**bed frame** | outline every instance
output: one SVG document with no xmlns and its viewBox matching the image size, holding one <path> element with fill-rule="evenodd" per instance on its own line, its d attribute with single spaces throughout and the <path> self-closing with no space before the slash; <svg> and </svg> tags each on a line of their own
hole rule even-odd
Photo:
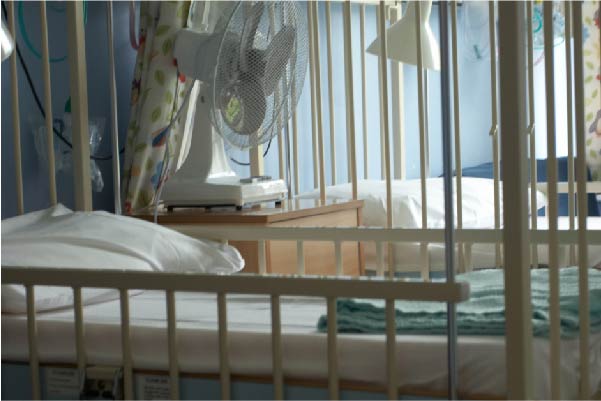
<svg viewBox="0 0 601 401">
<path fill-rule="evenodd" d="M 530 180 L 528 170 L 536 167 L 534 130 L 532 36 L 532 2 L 489 2 L 489 14 L 492 21 L 498 15 L 498 37 L 491 23 L 490 43 L 498 43 L 500 58 L 491 50 L 492 123 L 490 131 L 494 168 L 496 216 L 494 230 L 463 229 L 461 207 L 457 208 L 457 226 L 453 227 L 454 204 L 449 189 L 456 184 L 458 205 L 462 203 L 459 80 L 457 67 L 457 2 L 439 2 L 441 36 L 452 41 L 441 40 L 442 72 L 441 96 L 445 101 L 442 107 L 446 229 L 428 229 L 425 206 L 422 212 L 422 229 L 392 229 L 391 180 L 404 178 L 404 134 L 399 113 L 393 113 L 392 133 L 388 124 L 382 124 L 382 145 L 380 152 L 387 190 L 387 225 L 383 228 L 271 228 L 179 226 L 172 227 L 190 236 L 217 238 L 223 241 L 253 239 L 259 242 L 259 275 L 218 276 L 165 273 L 47 269 L 23 269 L 2 265 L 2 284 L 20 284 L 26 286 L 30 369 L 33 397 L 40 398 L 40 363 L 37 350 L 36 313 L 33 301 L 37 285 L 55 285 L 73 287 L 78 369 L 86 369 L 82 296 L 82 287 L 116 288 L 120 291 L 124 392 L 126 398 L 133 398 L 133 374 L 128 291 L 135 289 L 165 290 L 168 315 L 169 377 L 176 383 L 180 374 L 176 352 L 177 336 L 175 291 L 209 292 L 218 294 L 221 398 L 229 399 L 231 378 L 228 360 L 226 293 L 265 294 L 271 296 L 273 376 L 274 399 L 283 399 L 285 379 L 282 370 L 280 296 L 300 295 L 326 298 L 328 322 L 336 322 L 336 299 L 341 297 L 374 298 L 386 300 L 387 397 L 398 399 L 395 353 L 394 301 L 400 299 L 445 302 L 448 306 L 448 398 L 457 398 L 455 305 L 469 298 L 469 286 L 456 282 L 452 243 L 458 243 L 459 269 L 463 268 L 471 243 L 496 243 L 497 266 L 505 268 L 507 397 L 512 400 L 533 398 L 532 341 L 529 267 L 537 265 L 536 243 L 549 243 L 552 398 L 560 398 L 560 347 L 558 244 L 571 244 L 574 264 L 578 264 L 580 276 L 580 398 L 589 399 L 589 316 L 587 244 L 601 244 L 601 232 L 586 230 L 586 192 L 599 190 L 598 184 L 587 184 L 584 156 L 585 152 L 584 136 L 578 134 L 574 145 L 571 124 L 568 129 L 570 174 L 567 184 L 557 183 L 554 108 L 547 108 L 549 170 L 547 183 L 549 230 L 536 229 L 536 194 L 532 190 L 532 216 L 529 227 L 528 186 L 537 187 L 535 173 Z M 406 282 L 395 277 L 392 263 L 384 276 L 353 279 L 305 276 L 303 243 L 308 240 L 332 242 L 337 250 L 344 241 L 373 241 L 377 246 L 380 264 L 383 268 L 385 247 L 391 256 L 393 242 L 421 242 L 423 282 Z M 363 140 L 367 149 L 365 97 L 362 106 L 364 136 L 356 137 L 354 99 L 366 90 L 365 53 L 358 68 L 351 61 L 351 8 L 360 8 L 360 45 L 365 48 L 365 16 L 367 7 L 377 7 L 380 42 L 379 88 L 389 88 L 385 24 L 380 22 L 400 17 L 400 5 L 383 2 L 343 3 L 348 156 L 348 167 L 353 197 L 357 197 L 358 178 L 356 140 Z M 85 44 L 81 2 L 66 3 L 68 23 L 68 51 L 74 132 L 73 140 L 75 209 L 92 210 L 87 132 L 88 120 Z M 323 202 L 326 196 L 323 112 L 319 49 L 318 6 L 308 1 L 310 52 L 312 143 L 314 182 Z M 582 4 L 566 2 L 566 36 L 573 35 L 575 42 L 565 41 L 568 58 L 568 86 L 575 92 L 568 91 L 569 117 L 577 132 L 585 132 L 583 90 Z M 45 3 L 40 1 L 42 24 L 42 48 L 51 204 L 57 203 L 54 165 L 48 35 Z M 265 240 L 297 240 L 297 276 L 266 275 Z M 17 61 L 14 52 L 11 58 L 13 112 L 18 211 L 24 213 L 19 118 Z M 424 119 L 424 77 L 420 72 L 418 80 L 422 205 L 426 206 L 427 136 Z M 446 284 L 429 282 L 428 243 L 445 243 L 447 251 Z M 338 373 L 336 324 L 328 325 L 328 380 L 329 398 L 340 398 Z M 295 194 L 299 193 L 299 136 L 296 113 L 291 118 L 292 178 Z M 570 230 L 557 230 L 557 194 L 560 189 L 570 195 Z M 392 110 L 398 110 L 402 101 L 402 66 L 392 63 Z M 546 57 L 547 104 L 553 104 L 555 98 L 553 57 Z M 389 121 L 389 92 L 380 90 L 381 121 Z M 552 54 L 552 29 L 545 23 L 545 54 Z M 10 31 L 15 35 L 14 4 L 7 1 Z M 326 5 L 327 44 L 331 44 L 331 5 Z M 361 90 L 356 89 L 352 69 L 361 68 Z M 552 21 L 552 4 L 544 3 L 544 21 Z M 284 144 L 279 145 L 280 174 L 284 176 Z M 331 49 L 328 45 L 328 86 L 332 85 Z M 255 149 L 251 171 L 260 171 L 261 165 Z M 112 44 L 112 7 L 108 1 L 109 31 Z M 113 147 L 118 153 L 116 123 L 113 119 Z M 499 190 L 500 160 L 510 161 L 502 164 L 503 193 Z M 179 398 L 178 386 L 171 386 L 171 398 Z M 342 267 L 341 252 L 337 252 L 336 265 Z M 336 170 L 336 156 L 331 154 L 332 171 Z M 424 71 L 418 50 L 418 71 Z M 458 173 L 453 180 L 451 173 L 453 162 Z M 114 179 L 118 186 L 119 172 L 117 163 Z M 499 204 L 503 197 L 503 225 Z M 328 100 L 330 113 L 333 109 L 332 96 Z M 116 97 L 113 85 L 112 100 L 115 109 Z M 368 150 L 362 156 L 367 162 Z"/>
</svg>

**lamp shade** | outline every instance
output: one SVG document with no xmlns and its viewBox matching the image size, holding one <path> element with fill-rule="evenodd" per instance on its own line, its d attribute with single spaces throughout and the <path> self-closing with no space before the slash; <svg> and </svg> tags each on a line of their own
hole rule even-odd
<svg viewBox="0 0 601 401">
<path fill-rule="evenodd" d="M 420 24 L 422 43 L 422 53 L 423 67 L 429 69 L 440 70 L 440 58 L 439 47 L 429 24 L 429 18 L 431 13 L 432 1 L 411 1 L 408 5 L 407 9 L 403 17 L 388 28 L 386 32 L 387 38 L 387 52 L 388 58 L 402 63 L 417 65 L 417 59 L 416 14 L 416 6 L 420 7 Z M 374 55 L 380 55 L 380 40 L 378 36 L 367 48 L 367 52 Z"/>
</svg>

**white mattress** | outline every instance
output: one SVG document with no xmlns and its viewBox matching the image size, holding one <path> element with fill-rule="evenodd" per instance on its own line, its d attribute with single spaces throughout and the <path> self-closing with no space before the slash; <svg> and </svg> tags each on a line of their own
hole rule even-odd
<svg viewBox="0 0 601 401">
<path fill-rule="evenodd" d="M 316 322 L 326 309 L 323 300 L 296 297 L 282 299 L 283 349 L 283 369 L 287 377 L 322 379 L 327 378 L 326 335 L 316 332 Z M 231 295 L 227 298 L 231 371 L 235 374 L 271 375 L 270 311 L 268 297 Z M 216 304 L 214 295 L 206 294 L 177 293 L 178 349 L 181 372 L 218 373 L 218 338 L 216 334 Z M 504 351 L 504 337 L 465 336 L 460 338 L 458 352 L 459 391 L 472 394 L 503 397 L 505 384 Z M 167 370 L 168 364 L 164 293 L 148 290 L 131 298 L 132 340 L 134 366 L 138 368 Z M 443 336 L 398 335 L 397 342 L 399 385 L 444 391 L 446 387 L 446 342 Z M 384 335 L 340 335 L 338 340 L 339 372 L 341 379 L 384 384 L 386 376 Z M 121 355 L 118 300 L 84 307 L 86 346 L 89 362 L 93 364 L 120 364 Z M 55 363 L 75 363 L 73 313 L 70 309 L 39 314 L 38 320 L 40 361 Z M 27 357 L 26 319 L 24 315 L 2 314 L 2 361 L 25 361 Z M 562 398 L 577 398 L 578 380 L 578 340 L 563 340 L 562 345 Z M 535 397 L 549 399 L 549 359 L 548 342 L 543 339 L 534 339 Z M 598 388 L 601 377 L 601 333 L 591 337 L 590 349 L 592 389 Z"/>
</svg>

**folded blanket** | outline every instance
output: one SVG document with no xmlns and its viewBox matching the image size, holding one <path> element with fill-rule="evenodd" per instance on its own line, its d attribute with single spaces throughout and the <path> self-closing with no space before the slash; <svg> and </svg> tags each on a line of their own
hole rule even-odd
<svg viewBox="0 0 601 401">
<path fill-rule="evenodd" d="M 470 300 L 457 304 L 457 322 L 459 334 L 470 335 L 505 335 L 505 319 L 503 269 L 489 269 L 464 274 L 457 277 L 457 281 L 464 281 L 470 284 Z M 438 302 L 404 301 L 396 301 L 396 320 L 397 332 L 401 334 L 446 334 L 446 304 Z M 385 305 L 383 300 L 367 300 L 339 299 L 337 305 L 337 323 L 339 332 L 352 333 L 384 333 L 386 329 Z M 577 336 L 579 331 L 579 309 L 578 268 L 560 268 L 560 328 L 562 337 L 569 338 Z M 531 269 L 532 323 L 534 336 L 546 338 L 549 334 L 549 280 L 548 269 Z M 601 271 L 589 268 L 589 288 L 591 333 L 601 331 Z M 318 322 L 318 331 L 327 332 L 327 316 L 323 315 Z"/>
</svg>

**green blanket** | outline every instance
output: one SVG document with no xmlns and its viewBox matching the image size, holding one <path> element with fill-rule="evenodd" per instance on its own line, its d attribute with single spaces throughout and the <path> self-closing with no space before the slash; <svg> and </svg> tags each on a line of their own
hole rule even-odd
<svg viewBox="0 0 601 401">
<path fill-rule="evenodd" d="M 470 283 L 470 300 L 457 304 L 457 321 L 459 334 L 470 335 L 504 335 L 505 331 L 503 270 L 493 269 L 473 272 L 458 276 L 457 280 Z M 401 334 L 446 334 L 446 304 L 437 302 L 396 301 L 396 320 L 397 332 Z M 384 300 L 367 300 L 339 299 L 337 305 L 337 323 L 339 332 L 352 333 L 384 333 L 386 328 Z M 577 337 L 579 330 L 579 311 L 578 268 L 561 268 L 560 273 L 560 295 L 561 335 L 565 338 Z M 531 273 L 532 313 L 532 322 L 534 337 L 549 337 L 549 288 L 548 269 L 533 269 Z M 589 283 L 591 332 L 601 331 L 601 271 L 589 269 Z M 327 332 L 327 316 L 323 315 L 318 322 L 318 331 Z"/>
</svg>

